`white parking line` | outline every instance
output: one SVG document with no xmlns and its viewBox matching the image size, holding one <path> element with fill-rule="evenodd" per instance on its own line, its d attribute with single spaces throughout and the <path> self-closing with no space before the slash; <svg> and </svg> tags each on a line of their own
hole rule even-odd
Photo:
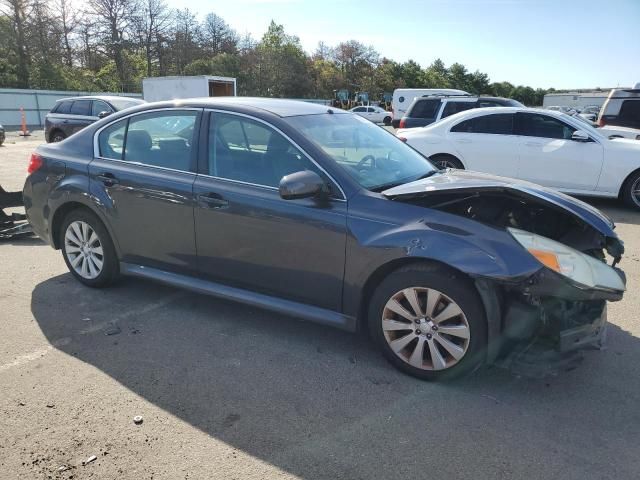
<svg viewBox="0 0 640 480">
<path fill-rule="evenodd" d="M 100 331 L 116 321 L 125 319 L 133 316 L 142 315 L 166 306 L 181 297 L 185 296 L 186 292 L 182 291 L 171 294 L 160 301 L 149 304 L 138 310 L 130 310 L 114 317 L 110 321 L 102 322 L 81 330 L 79 333 L 83 335 Z M 0 372 L 16 367 L 24 365 L 32 361 L 40 359 L 54 349 L 66 345 L 71 342 L 71 338 L 66 337 L 64 338 L 52 341 L 50 345 L 21 356 L 6 364 L 0 365 Z"/>
</svg>

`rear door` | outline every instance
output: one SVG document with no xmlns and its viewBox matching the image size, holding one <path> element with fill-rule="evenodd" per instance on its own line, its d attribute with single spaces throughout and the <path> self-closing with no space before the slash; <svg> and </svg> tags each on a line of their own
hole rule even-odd
<svg viewBox="0 0 640 480">
<path fill-rule="evenodd" d="M 595 140 L 584 142 L 572 140 L 571 137 L 576 128 L 561 120 L 552 116 L 539 113 L 518 112 L 516 115 L 515 130 L 519 135 L 519 157 L 517 177 L 535 183 L 568 191 L 574 190 L 589 191 L 596 188 L 602 167 L 603 159 L 603 147 Z"/>
<path fill-rule="evenodd" d="M 98 134 L 98 155 L 89 166 L 91 189 L 97 198 L 105 199 L 105 212 L 119 246 L 122 261 L 179 273 L 197 273 L 193 213 L 194 208 L 193 185 L 196 175 L 196 149 L 194 145 L 194 134 L 198 129 L 201 113 L 200 109 L 166 109 L 133 115 L 108 126 Z"/>
<path fill-rule="evenodd" d="M 294 144 L 271 126 L 260 120 L 230 113 L 212 112 L 206 132 L 208 146 L 194 189 L 197 200 L 195 212 L 196 237 L 198 248 L 198 264 L 202 275 L 210 280 L 340 312 L 341 307 L 346 238 L 346 203 L 335 183 Z M 332 198 L 324 203 L 313 199 L 285 200 L 280 197 L 277 187 L 282 176 L 301 170 L 313 170 L 325 179 L 333 192 Z"/>
<path fill-rule="evenodd" d="M 452 126 L 448 135 L 451 141 L 467 169 L 490 173 L 502 176 L 515 177 L 518 169 L 518 153 L 519 139 L 514 134 L 513 128 L 515 115 L 511 113 L 501 113 L 477 116 L 457 123 Z"/>
</svg>

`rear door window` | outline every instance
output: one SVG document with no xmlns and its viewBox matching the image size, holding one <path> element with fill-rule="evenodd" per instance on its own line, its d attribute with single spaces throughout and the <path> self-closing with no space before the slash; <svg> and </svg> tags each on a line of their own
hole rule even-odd
<svg viewBox="0 0 640 480">
<path fill-rule="evenodd" d="M 128 120 L 126 119 L 115 123 L 107 127 L 101 131 L 98 142 L 99 146 L 99 153 L 100 157 L 109 159 L 122 160 L 123 156 L 124 144 L 127 124 Z"/>
<path fill-rule="evenodd" d="M 364 107 L 358 107 L 353 110 L 355 112 L 361 113 L 359 112 L 365 112 L 366 110 L 366 108 Z"/>
<path fill-rule="evenodd" d="M 445 118 L 456 113 L 457 113 L 474 108 L 477 102 L 458 102 L 448 101 L 445 106 L 442 114 L 441 118 Z"/>
<path fill-rule="evenodd" d="M 441 99 L 421 99 L 416 101 L 408 114 L 409 117 L 416 118 L 435 118 L 441 103 Z"/>
<path fill-rule="evenodd" d="M 468 133 L 477 133 L 490 134 L 509 135 L 513 134 L 513 130 L 514 114 L 495 114 L 491 115 L 486 115 L 463 121 L 452 127 L 451 132 Z"/>
<path fill-rule="evenodd" d="M 72 105 L 70 113 L 74 115 L 89 116 L 91 115 L 91 100 L 75 100 Z"/>
<path fill-rule="evenodd" d="M 190 171 L 192 163 L 193 139 L 198 111 L 171 111 L 155 112 L 138 115 L 130 119 L 125 141 L 124 160 L 159 167 L 183 171 Z"/>
</svg>

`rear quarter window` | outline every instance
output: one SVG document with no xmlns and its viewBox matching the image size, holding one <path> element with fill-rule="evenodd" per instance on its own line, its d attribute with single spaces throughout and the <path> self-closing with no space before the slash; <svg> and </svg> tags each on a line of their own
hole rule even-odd
<svg viewBox="0 0 640 480">
<path fill-rule="evenodd" d="M 442 114 L 442 118 L 445 118 L 456 113 L 471 109 L 475 107 L 476 102 L 455 102 L 449 101 L 445 106 Z"/>
</svg>

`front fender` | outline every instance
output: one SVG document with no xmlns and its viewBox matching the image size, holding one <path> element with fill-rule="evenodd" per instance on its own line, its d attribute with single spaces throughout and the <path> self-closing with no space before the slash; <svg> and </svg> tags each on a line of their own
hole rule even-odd
<svg viewBox="0 0 640 480">
<path fill-rule="evenodd" d="M 541 264 L 521 247 L 506 230 L 491 227 L 441 212 L 429 211 L 429 218 L 423 216 L 427 212 L 422 208 L 423 217 L 403 225 L 399 225 L 359 218 L 350 218 L 345 277 L 344 314 L 357 315 L 366 288 L 371 288 L 371 278 L 377 278 L 379 272 L 412 261 L 436 261 L 473 278 L 482 278 L 504 282 L 518 282 L 540 270 Z"/>
</svg>

